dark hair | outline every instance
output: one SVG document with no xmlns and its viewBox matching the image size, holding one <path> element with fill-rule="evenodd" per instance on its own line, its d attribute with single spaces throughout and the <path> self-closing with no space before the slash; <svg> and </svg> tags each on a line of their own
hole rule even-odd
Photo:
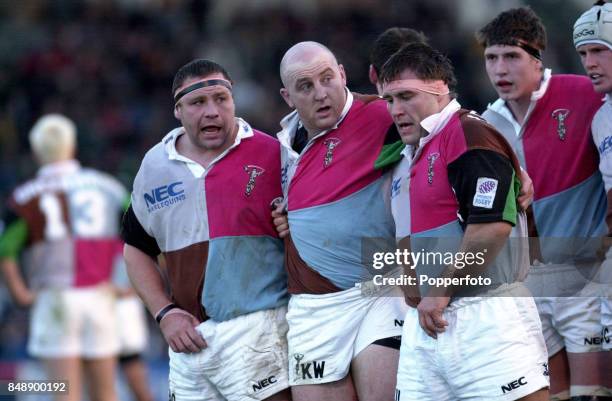
<svg viewBox="0 0 612 401">
<path fill-rule="evenodd" d="M 389 82 L 397 78 L 403 71 L 408 70 L 412 71 L 419 79 L 426 80 L 442 80 L 449 88 L 452 94 L 457 83 L 453 70 L 452 65 L 447 57 L 437 50 L 424 43 L 413 43 L 405 46 L 395 53 L 390 58 L 383 66 L 380 78 L 381 82 Z"/>
<path fill-rule="evenodd" d="M 392 55 L 404 46 L 410 43 L 428 43 L 428 38 L 424 33 L 410 28 L 398 27 L 393 27 L 386 30 L 378 36 L 373 45 L 370 52 L 370 62 L 379 75 L 383 65 Z"/>
<path fill-rule="evenodd" d="M 494 45 L 517 45 L 516 41 L 521 40 L 533 47 L 539 50 L 545 50 L 547 41 L 545 28 L 541 20 L 530 7 L 522 7 L 505 11 L 501 13 L 475 34 L 479 44 L 485 48 Z"/>
<path fill-rule="evenodd" d="M 182 86 L 187 79 L 191 77 L 204 77 L 216 73 L 221 73 L 225 79 L 233 83 L 227 71 L 220 65 L 212 61 L 205 59 L 196 59 L 181 67 L 174 76 L 172 87 L 172 95 L 174 95 L 177 89 Z"/>
</svg>

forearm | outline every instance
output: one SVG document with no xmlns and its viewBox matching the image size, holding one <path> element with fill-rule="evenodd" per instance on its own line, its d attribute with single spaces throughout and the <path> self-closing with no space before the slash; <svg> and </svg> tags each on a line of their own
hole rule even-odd
<svg viewBox="0 0 612 401">
<path fill-rule="evenodd" d="M 480 255 L 483 259 L 477 259 L 472 263 L 466 263 L 460 268 L 456 265 L 448 265 L 442 276 L 450 278 L 461 278 L 469 276 L 477 276 L 485 272 L 496 258 L 508 240 L 512 227 L 511 225 L 505 222 L 494 222 L 496 223 L 473 224 L 469 224 L 466 228 L 458 254 L 467 255 Z M 445 288 L 444 296 L 452 296 L 457 288 L 450 286 Z"/>
<path fill-rule="evenodd" d="M 30 303 L 31 293 L 26 284 L 20 272 L 19 267 L 16 261 L 7 258 L 0 261 L 0 268 L 8 289 L 14 301 L 21 305 L 26 305 Z"/>
<path fill-rule="evenodd" d="M 148 255 L 133 246 L 126 244 L 124 247 L 124 255 L 126 262 L 128 276 L 135 291 L 143 301 L 150 312 L 154 316 L 162 308 L 172 301 L 166 291 L 163 279 L 155 261 Z"/>
</svg>

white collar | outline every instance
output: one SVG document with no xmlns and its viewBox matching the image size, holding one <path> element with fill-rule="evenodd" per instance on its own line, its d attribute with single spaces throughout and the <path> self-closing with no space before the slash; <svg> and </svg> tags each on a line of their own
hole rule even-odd
<svg viewBox="0 0 612 401">
<path fill-rule="evenodd" d="M 183 127 L 177 127 L 171 131 L 161 140 L 164 145 L 164 148 L 170 160 L 177 160 L 189 163 L 197 163 L 186 157 L 178 153 L 176 146 L 177 139 L 186 132 Z M 248 123 L 241 118 L 235 117 L 238 127 L 238 131 L 234 142 L 230 148 L 238 145 L 242 139 L 254 136 L 252 128 Z"/>
<path fill-rule="evenodd" d="M 176 148 L 176 143 L 178 138 L 185 133 L 184 127 L 178 127 L 169 132 L 163 139 L 162 141 L 169 160 L 176 160 L 186 163 L 188 167 L 195 177 L 199 178 L 204 174 L 206 170 L 203 166 L 183 155 L 179 154 Z M 237 117 L 235 119 L 238 125 L 238 131 L 233 144 L 213 160 L 209 167 L 224 156 L 231 149 L 239 145 L 242 139 L 250 138 L 254 135 L 252 128 L 248 123 L 241 118 Z"/>
<path fill-rule="evenodd" d="M 552 73 L 551 69 L 546 68 L 543 73 L 543 77 L 539 88 L 531 94 L 531 101 L 534 102 L 542 98 L 545 94 L 548 88 L 551 79 Z"/>
<path fill-rule="evenodd" d="M 441 111 L 435 114 L 429 116 L 422 120 L 420 124 L 429 134 L 425 137 L 420 139 L 421 142 L 427 138 L 435 135 L 446 125 L 454 113 L 458 111 L 461 107 L 459 103 L 456 99 L 452 99 Z"/>
<path fill-rule="evenodd" d="M 60 174 L 73 173 L 79 170 L 81 167 L 80 163 L 75 159 L 68 159 L 43 165 L 38 171 L 37 175 L 42 177 L 46 177 Z"/>
</svg>

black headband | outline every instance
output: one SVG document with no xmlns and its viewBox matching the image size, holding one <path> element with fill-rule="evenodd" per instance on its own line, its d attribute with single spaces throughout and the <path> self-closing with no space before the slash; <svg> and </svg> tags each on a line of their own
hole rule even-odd
<svg viewBox="0 0 612 401">
<path fill-rule="evenodd" d="M 541 61 L 542 59 L 542 55 L 540 50 L 521 40 L 517 40 L 516 46 L 517 46 L 521 48 L 529 54 L 535 58 Z"/>
<path fill-rule="evenodd" d="M 185 95 L 189 93 L 198 89 L 211 86 L 220 85 L 225 87 L 231 91 L 232 87 L 230 83 L 226 80 L 220 79 L 213 79 L 207 80 L 197 82 L 185 88 L 175 95 L 174 98 L 175 104 Z"/>
</svg>

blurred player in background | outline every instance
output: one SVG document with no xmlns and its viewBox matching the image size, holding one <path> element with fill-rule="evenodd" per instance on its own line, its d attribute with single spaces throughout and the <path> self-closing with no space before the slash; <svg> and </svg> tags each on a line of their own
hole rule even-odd
<svg viewBox="0 0 612 401">
<path fill-rule="evenodd" d="M 596 92 L 605 96 L 605 102 L 594 116 L 591 128 L 594 141 L 599 153 L 599 167 L 607 194 L 608 206 L 606 216 L 608 231 L 605 243 L 609 247 L 612 234 L 612 4 L 599 1 L 596 5 L 581 15 L 575 23 L 573 32 L 574 44 L 587 74 L 591 81 Z M 598 279 L 598 287 L 604 290 L 601 308 L 602 332 L 602 348 L 607 351 L 607 355 L 601 360 L 600 368 L 604 374 L 603 381 L 608 397 L 612 397 L 612 342 L 610 338 L 612 334 L 612 303 L 611 299 L 612 275 L 612 248 L 609 248 Z"/>
<path fill-rule="evenodd" d="M 146 154 L 134 182 L 131 205 L 124 216 L 122 234 L 126 243 L 124 253 L 131 282 L 158 323 L 169 346 L 170 363 L 169 384 L 171 401 L 195 400 L 242 401 L 252 400 L 289 401 L 286 331 L 287 279 L 283 262 L 283 247 L 270 218 L 270 203 L 281 195 L 280 146 L 277 140 L 253 128 L 245 121 L 235 116 L 232 79 L 222 65 L 199 58 L 181 67 L 175 76 L 172 92 L 175 102 L 174 115 L 183 125 L 173 130 Z M 170 294 L 166 291 L 156 260 L 160 253 L 164 254 L 170 285 Z"/>
<path fill-rule="evenodd" d="M 118 226 L 126 195 L 125 189 L 112 177 L 94 170 L 83 168 L 75 158 L 76 140 L 76 128 L 73 122 L 63 115 L 44 115 L 32 128 L 29 138 L 32 150 L 41 167 L 35 178 L 18 187 L 13 193 L 8 205 L 13 214 L 5 219 L 7 227 L 0 240 L 1 269 L 15 303 L 24 306 L 32 305 L 28 350 L 31 355 L 39 358 L 44 362 L 49 380 L 68 380 L 69 393 L 57 399 L 76 401 L 81 400 L 81 385 L 86 379 L 91 400 L 117 400 L 114 379 L 118 346 L 114 292 L 109 282 L 118 243 Z M 18 261 L 21 255 L 28 280 L 26 282 L 21 275 Z"/>
<path fill-rule="evenodd" d="M 533 239 L 530 244 L 533 266 L 527 278 L 527 284 L 536 297 L 548 350 L 551 379 L 551 394 L 558 399 L 598 395 L 602 392 L 601 370 L 597 368 L 601 351 L 600 302 L 598 297 L 571 297 L 585 285 L 585 279 L 577 269 L 575 254 L 568 255 L 567 250 L 578 241 L 601 236 L 605 231 L 605 197 L 600 175 L 597 169 L 597 152 L 591 137 L 590 126 L 593 115 L 601 105 L 601 96 L 595 93 L 587 78 L 573 75 L 553 75 L 542 64 L 542 52 L 546 46 L 546 32 L 539 17 L 529 8 L 518 8 L 502 12 L 478 32 L 477 37 L 484 50 L 486 70 L 490 80 L 500 98 L 488 106 L 482 116 L 502 133 L 515 150 L 522 166 L 534 180 L 535 200 L 528 212 L 530 225 L 529 234 Z"/>
</svg>

